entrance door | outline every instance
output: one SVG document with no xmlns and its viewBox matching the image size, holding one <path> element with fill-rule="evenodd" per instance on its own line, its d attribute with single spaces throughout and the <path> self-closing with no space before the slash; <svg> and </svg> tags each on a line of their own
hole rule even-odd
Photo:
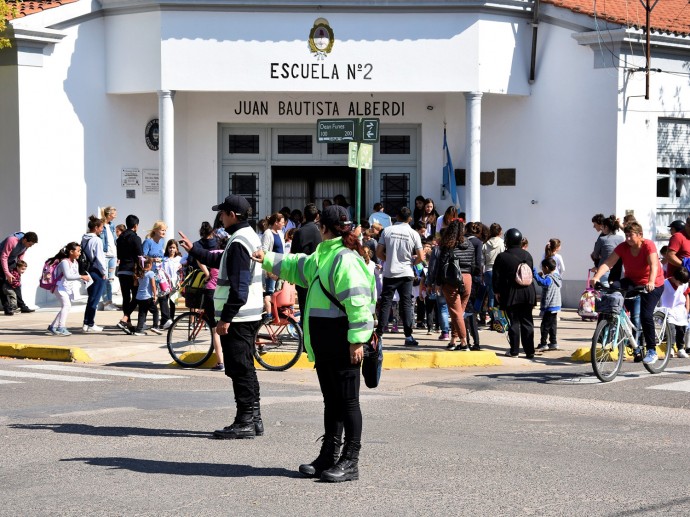
<svg viewBox="0 0 690 517">
<path fill-rule="evenodd" d="M 302 210 L 307 203 L 315 203 L 317 208 L 321 209 L 323 200 L 328 199 L 332 201 L 336 195 L 342 194 L 354 210 L 355 198 L 355 185 L 356 173 L 354 169 L 342 166 L 272 166 L 272 210 L 276 211 L 286 206 L 292 209 Z M 364 202 L 366 189 L 366 175 L 362 173 L 362 202 Z M 366 209 L 362 206 L 362 217 L 365 217 Z"/>
</svg>

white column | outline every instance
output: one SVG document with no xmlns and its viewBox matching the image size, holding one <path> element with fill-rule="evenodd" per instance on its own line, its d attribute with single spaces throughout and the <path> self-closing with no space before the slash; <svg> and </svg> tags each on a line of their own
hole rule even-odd
<svg viewBox="0 0 690 517">
<path fill-rule="evenodd" d="M 466 175 L 465 198 L 465 208 L 467 221 L 477 221 L 481 220 L 480 200 L 480 160 L 481 152 L 480 148 L 481 140 L 481 103 L 482 93 L 478 92 L 464 92 L 466 103 L 466 142 L 467 156 Z"/>
<path fill-rule="evenodd" d="M 160 90 L 158 94 L 159 114 L 159 168 L 160 190 L 160 217 L 168 226 L 167 238 L 175 238 L 174 231 L 175 222 L 174 209 L 174 91 Z"/>
</svg>

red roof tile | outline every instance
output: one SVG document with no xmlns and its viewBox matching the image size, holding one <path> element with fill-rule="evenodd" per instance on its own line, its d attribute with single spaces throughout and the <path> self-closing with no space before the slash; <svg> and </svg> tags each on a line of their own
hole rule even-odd
<svg viewBox="0 0 690 517">
<path fill-rule="evenodd" d="M 645 28 L 646 12 L 639 0 L 543 0 L 544 3 L 571 10 L 571 11 L 584 14 L 627 27 Z M 651 11 L 650 24 L 653 30 L 681 34 L 690 34 L 690 0 L 659 0 Z M 651 7 L 655 0 L 642 0 Z"/>
<path fill-rule="evenodd" d="M 568 9 L 574 12 L 584 14 L 624 26 L 639 28 L 643 28 L 645 24 L 645 10 L 639 0 L 543 0 L 544 3 L 552 4 L 557 7 Z M 690 0 L 659 0 L 651 13 L 651 25 L 654 30 L 682 34 L 690 34 Z M 8 0 L 8 3 L 18 5 L 20 17 L 36 13 L 47 9 L 74 2 L 79 0 L 25 0 L 21 3 L 14 0 Z M 643 0 L 653 5 L 654 0 Z"/>
<path fill-rule="evenodd" d="M 44 10 L 75 2 L 79 0 L 37 0 L 33 1 L 29 0 L 18 2 L 15 0 L 7 0 L 7 4 L 14 5 L 18 8 L 18 16 L 13 18 L 18 18 L 43 11 Z"/>
</svg>

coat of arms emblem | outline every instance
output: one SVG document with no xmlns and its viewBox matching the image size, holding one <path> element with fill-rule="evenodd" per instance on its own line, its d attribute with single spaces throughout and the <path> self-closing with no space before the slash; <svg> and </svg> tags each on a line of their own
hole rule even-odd
<svg viewBox="0 0 690 517">
<path fill-rule="evenodd" d="M 309 36 L 309 46 L 310 50 L 318 60 L 322 60 L 331 52 L 334 42 L 334 34 L 327 20 L 323 18 L 319 18 L 314 23 Z"/>
</svg>

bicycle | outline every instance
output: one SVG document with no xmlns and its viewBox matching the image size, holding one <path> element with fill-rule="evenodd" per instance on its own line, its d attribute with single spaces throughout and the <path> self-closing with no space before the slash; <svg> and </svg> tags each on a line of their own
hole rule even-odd
<svg viewBox="0 0 690 517">
<path fill-rule="evenodd" d="M 284 288 L 272 295 L 272 318 L 262 323 L 255 339 L 254 357 L 259 364 L 267 370 L 276 371 L 286 370 L 295 364 L 304 350 L 304 342 L 302 329 L 297 319 L 298 314 L 294 309 L 294 287 L 284 283 Z M 210 294 L 203 289 L 198 289 L 187 286 L 185 290 L 185 304 L 191 310 L 176 317 L 168 331 L 167 338 L 167 348 L 174 361 L 181 366 L 192 368 L 204 364 L 214 353 L 210 320 L 203 309 L 202 297 Z"/>
<path fill-rule="evenodd" d="M 185 304 L 190 310 L 177 316 L 168 330 L 167 339 L 167 348 L 174 361 L 183 367 L 196 367 L 206 362 L 214 352 L 213 347 L 211 326 L 210 321 L 203 308 L 203 297 L 208 295 L 203 288 L 194 288 L 185 286 Z"/>
<path fill-rule="evenodd" d="M 304 350 L 303 330 L 297 319 L 299 314 L 294 309 L 296 294 L 294 286 L 284 282 L 282 289 L 272 294 L 271 299 L 272 314 L 260 326 L 255 341 L 255 358 L 260 365 L 269 371 L 283 371 L 288 369 L 296 363 Z"/>
<path fill-rule="evenodd" d="M 591 362 L 593 370 L 598 379 L 603 382 L 609 382 L 615 379 L 621 368 L 626 352 L 632 356 L 643 353 L 634 333 L 638 330 L 633 326 L 628 312 L 621 302 L 617 304 L 613 302 L 612 307 L 597 308 L 599 314 L 597 325 L 592 338 L 591 353 Z M 657 342 L 657 352 L 659 359 L 653 364 L 643 363 L 645 368 L 652 374 L 660 373 L 665 369 L 670 359 L 673 346 L 673 334 L 669 327 L 667 310 L 663 308 L 657 308 L 654 312 L 655 333 Z M 598 282 L 596 288 L 603 295 L 621 294 L 624 300 L 635 299 L 640 293 L 644 292 L 644 287 L 637 287 L 627 290 L 601 286 Z"/>
</svg>

